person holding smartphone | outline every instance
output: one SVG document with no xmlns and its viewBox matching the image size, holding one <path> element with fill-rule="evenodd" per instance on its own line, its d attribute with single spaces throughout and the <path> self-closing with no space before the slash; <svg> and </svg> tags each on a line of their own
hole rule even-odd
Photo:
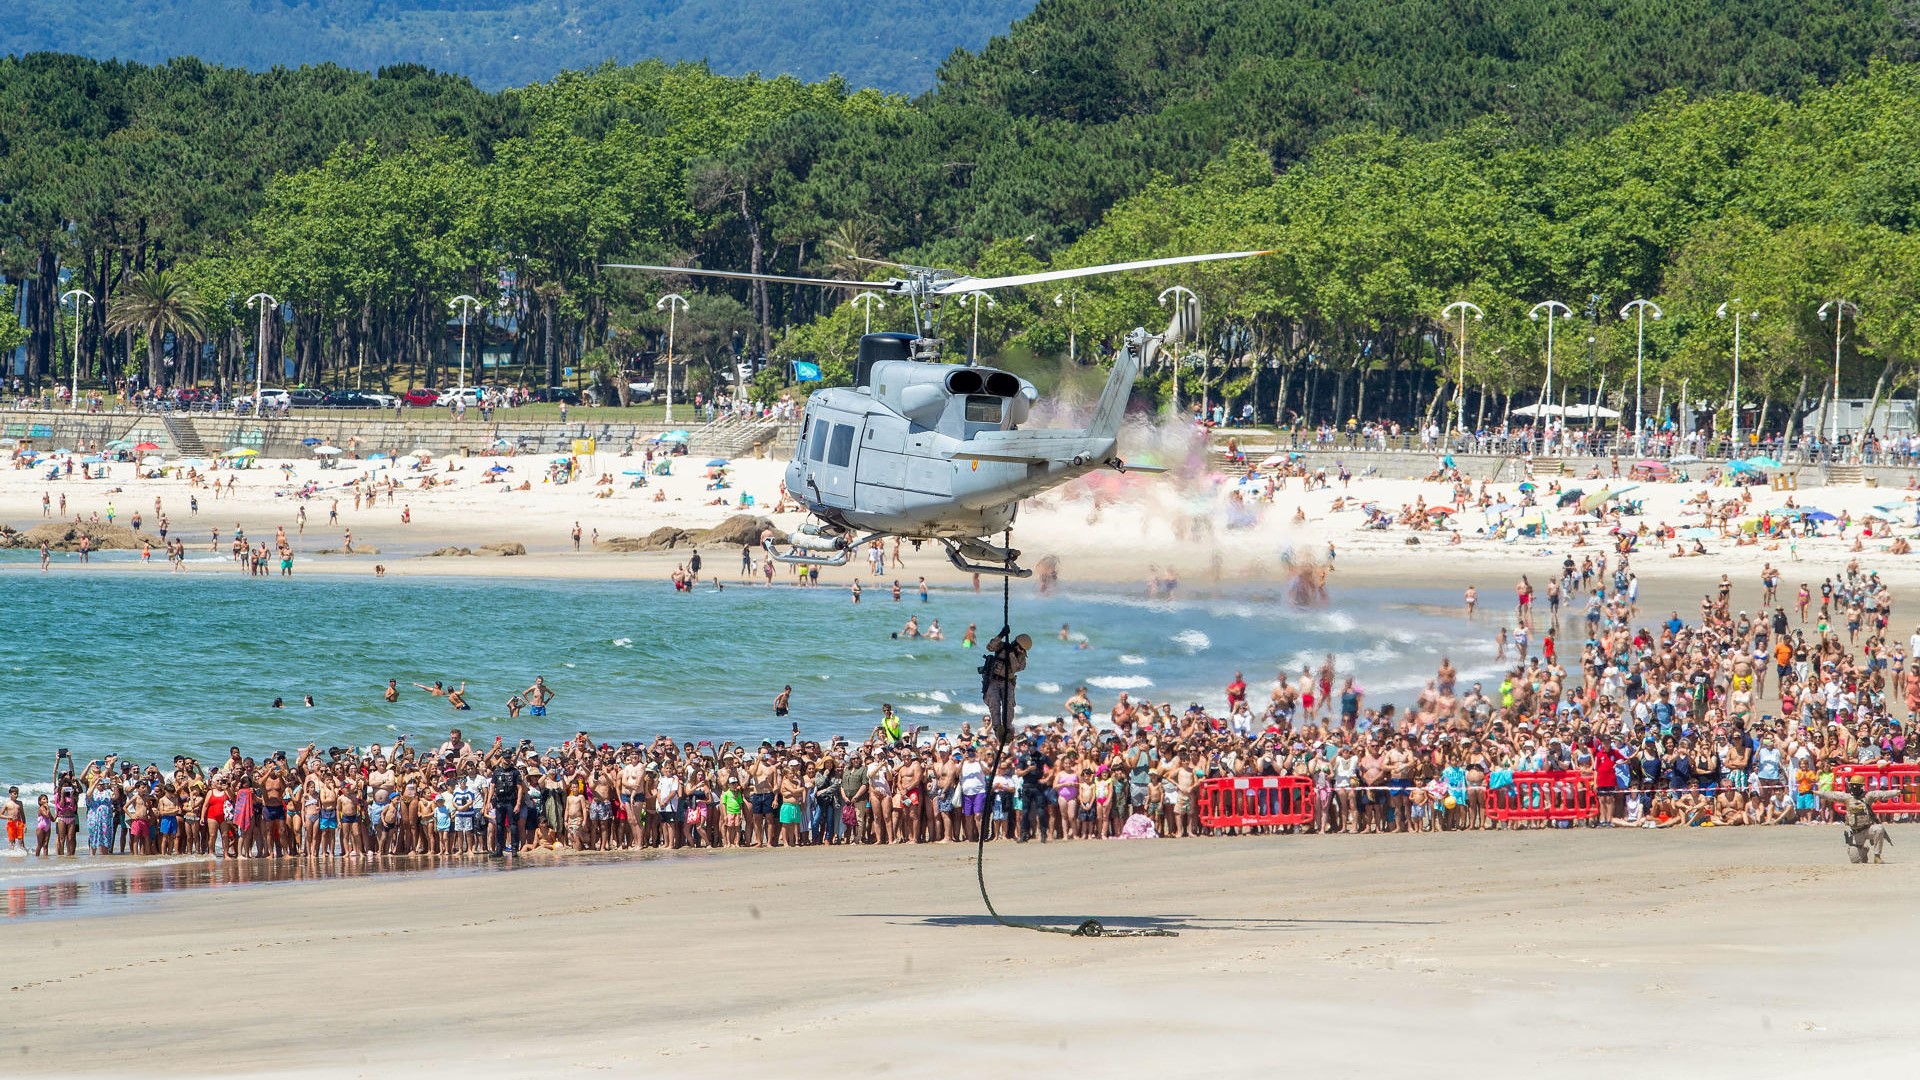
<svg viewBox="0 0 1920 1080">
<path fill-rule="evenodd" d="M 76 854 L 77 838 L 77 818 L 82 788 L 74 773 L 74 766 L 69 751 L 63 748 L 58 751 L 53 777 L 55 818 L 55 856 L 72 856 Z"/>
</svg>

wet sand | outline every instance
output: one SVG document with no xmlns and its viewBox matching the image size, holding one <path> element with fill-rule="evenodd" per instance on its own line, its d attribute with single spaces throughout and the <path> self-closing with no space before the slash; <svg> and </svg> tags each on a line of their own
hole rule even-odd
<svg viewBox="0 0 1920 1080">
<path fill-rule="evenodd" d="M 455 875 L 422 874 L 175 892 L 87 919 L 20 919 L 1 924 L 9 1022 L 1 1049 L 10 1074 L 595 1076 L 600 1075 L 935 1076 L 1008 1074 L 1249 1076 L 1310 1067 L 1331 1075 L 1552 1064 L 1558 1076 L 1769 1076 L 1913 1062 L 1904 984 L 1919 954 L 1911 896 L 1920 879 L 1920 833 L 1898 827 L 1890 865 L 1850 867 L 1833 826 L 1665 832 L 1613 830 L 1402 837 L 1288 837 L 990 847 L 988 878 L 1001 911 L 1071 926 L 1080 916 L 1178 931 L 1172 939 L 1090 940 L 999 928 L 986 919 L 974 889 L 970 852 L 954 847 L 680 855 L 627 863 Z"/>
</svg>

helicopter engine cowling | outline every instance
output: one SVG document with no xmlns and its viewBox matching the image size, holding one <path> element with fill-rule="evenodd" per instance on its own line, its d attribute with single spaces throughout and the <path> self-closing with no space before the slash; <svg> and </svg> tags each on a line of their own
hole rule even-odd
<svg viewBox="0 0 1920 1080">
<path fill-rule="evenodd" d="M 1026 422 L 1029 417 L 1032 404 L 1037 400 L 1037 390 L 1030 384 L 1023 383 L 1017 394 L 1010 399 L 1007 407 L 1011 425 L 1015 427 Z"/>
<path fill-rule="evenodd" d="M 904 415 L 915 422 L 925 426 L 933 426 L 946 408 L 947 394 L 941 385 L 922 383 L 901 387 L 896 396 L 897 408 Z"/>
</svg>

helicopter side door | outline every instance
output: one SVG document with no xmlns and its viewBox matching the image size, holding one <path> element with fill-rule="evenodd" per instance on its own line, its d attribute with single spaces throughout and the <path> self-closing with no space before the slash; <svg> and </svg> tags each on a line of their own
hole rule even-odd
<svg viewBox="0 0 1920 1080">
<path fill-rule="evenodd" d="M 804 475 L 805 491 L 798 493 L 830 507 L 849 509 L 854 506 L 854 477 L 864 417 L 825 408 L 815 410 L 812 429 L 808 432 L 807 459 Z"/>
<path fill-rule="evenodd" d="M 896 515 L 906 509 L 909 459 L 903 452 L 908 436 L 908 424 L 904 419 L 881 412 L 868 416 L 862 440 L 857 473 L 857 496 L 863 512 L 879 515 Z"/>
</svg>

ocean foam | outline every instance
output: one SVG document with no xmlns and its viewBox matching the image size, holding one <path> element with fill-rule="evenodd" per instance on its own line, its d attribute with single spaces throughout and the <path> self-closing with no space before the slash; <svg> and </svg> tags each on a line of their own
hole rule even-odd
<svg viewBox="0 0 1920 1080">
<path fill-rule="evenodd" d="M 1056 694 L 1061 692 L 1061 688 L 1060 684 L 1049 682 L 1037 682 L 1033 684 L 1035 689 L 1042 693 L 1049 694 Z"/>
<path fill-rule="evenodd" d="M 1140 666 L 1148 663 L 1147 658 L 1134 654 L 1124 654 L 1119 657 L 1119 661 L 1123 664 L 1131 666 Z"/>
<path fill-rule="evenodd" d="M 1357 629 L 1358 623 L 1352 616 L 1340 611 L 1330 611 L 1321 615 L 1317 621 L 1321 624 L 1322 628 L 1336 632 L 1345 633 Z"/>
<path fill-rule="evenodd" d="M 1172 636 L 1170 640 L 1184 648 L 1190 655 L 1209 649 L 1212 643 L 1210 637 L 1205 633 L 1197 629 L 1186 629 Z"/>
<path fill-rule="evenodd" d="M 624 637 L 623 638 L 615 639 L 610 643 L 616 647 L 630 648 L 632 644 L 632 639 Z"/>
<path fill-rule="evenodd" d="M 1144 689 L 1154 685 L 1153 680 L 1144 676 L 1100 676 L 1086 679 L 1087 686 L 1105 690 L 1131 690 Z"/>
</svg>

